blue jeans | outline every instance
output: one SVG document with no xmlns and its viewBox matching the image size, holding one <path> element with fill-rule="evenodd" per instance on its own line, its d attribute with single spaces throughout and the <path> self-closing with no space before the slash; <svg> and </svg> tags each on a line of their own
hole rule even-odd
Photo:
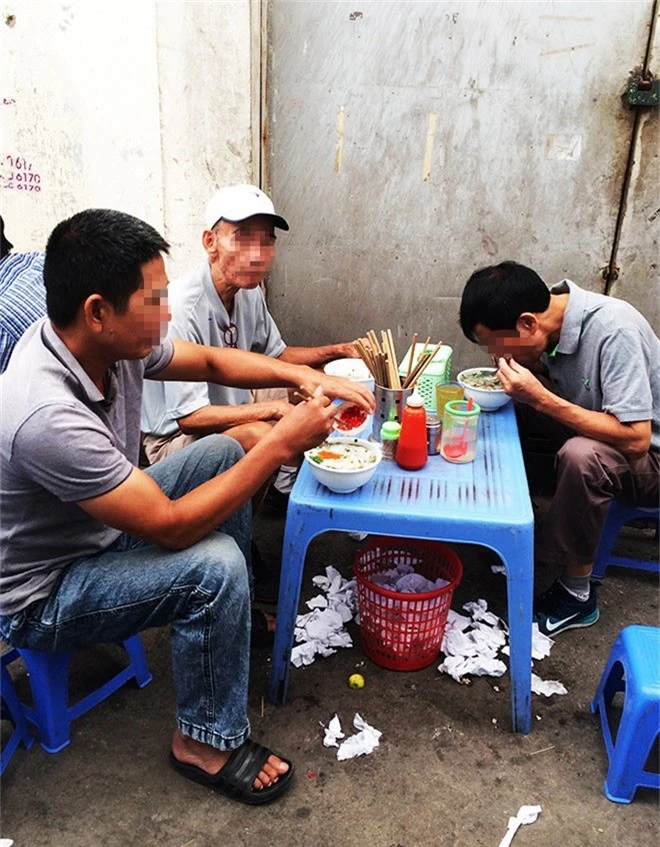
<svg viewBox="0 0 660 847">
<path fill-rule="evenodd" d="M 59 651 L 86 644 L 121 641 L 143 629 L 171 624 L 173 674 L 176 690 L 178 727 L 185 735 L 223 750 L 234 750 L 248 738 L 250 727 L 246 712 L 249 668 L 250 602 L 248 570 L 251 530 L 251 506 L 249 501 L 216 530 L 184 551 L 172 551 L 124 533 L 102 553 L 77 559 L 67 566 L 51 595 L 12 615 L 0 616 L 0 635 L 13 646 L 45 651 Z M 203 438 L 146 470 L 170 499 L 178 498 L 234 465 L 244 453 L 236 440 L 219 434 Z"/>
</svg>

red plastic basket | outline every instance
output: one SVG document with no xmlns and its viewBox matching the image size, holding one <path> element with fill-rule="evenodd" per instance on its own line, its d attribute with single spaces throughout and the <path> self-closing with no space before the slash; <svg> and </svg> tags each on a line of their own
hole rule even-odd
<svg viewBox="0 0 660 847">
<path fill-rule="evenodd" d="M 443 543 L 434 541 L 376 536 L 355 558 L 353 569 L 357 583 L 361 645 L 367 657 L 380 666 L 393 670 L 410 671 L 421 669 L 432 663 L 438 655 L 454 590 L 462 578 L 462 563 L 458 555 Z M 371 575 L 394 567 L 402 562 L 412 565 L 416 572 L 432 580 L 439 577 L 448 580 L 448 585 L 430 592 L 419 594 L 402 593 L 390 590 L 370 581 Z"/>
</svg>

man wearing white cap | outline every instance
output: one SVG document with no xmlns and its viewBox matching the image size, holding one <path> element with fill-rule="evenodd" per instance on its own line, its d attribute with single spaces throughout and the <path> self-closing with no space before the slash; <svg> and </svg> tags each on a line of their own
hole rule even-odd
<svg viewBox="0 0 660 847">
<path fill-rule="evenodd" d="M 217 190 L 207 205 L 202 241 L 208 257 L 191 272 L 169 284 L 169 299 L 172 316 L 168 336 L 217 347 L 234 347 L 267 355 L 289 363 L 319 367 L 334 359 L 357 356 L 352 342 L 318 347 L 290 347 L 285 344 L 268 310 L 260 284 L 273 262 L 275 250 L 275 228 L 289 230 L 288 222 L 275 212 L 272 200 L 254 185 L 234 185 Z M 153 463 L 203 435 L 220 432 L 233 436 L 247 451 L 267 432 L 270 424 L 281 418 L 290 408 L 286 393 L 279 390 L 278 399 L 255 399 L 248 390 L 226 387 L 213 384 L 150 382 L 145 389 L 142 414 L 143 446 L 148 460 Z M 291 485 L 291 469 L 285 470 L 275 483 L 283 497 Z"/>
</svg>

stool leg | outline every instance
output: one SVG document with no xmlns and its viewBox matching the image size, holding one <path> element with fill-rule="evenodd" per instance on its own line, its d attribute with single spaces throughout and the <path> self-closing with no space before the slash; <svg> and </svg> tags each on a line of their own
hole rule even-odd
<svg viewBox="0 0 660 847">
<path fill-rule="evenodd" d="M 613 501 L 609 508 L 595 557 L 591 576 L 595 579 L 603 579 L 607 566 L 607 561 L 616 541 L 621 525 L 620 515 L 618 513 L 616 501 Z"/>
<path fill-rule="evenodd" d="M 130 667 L 134 673 L 134 677 L 140 689 L 145 686 L 152 680 L 152 676 L 149 672 L 139 634 L 126 639 L 122 644 L 128 654 L 130 661 Z"/>
<path fill-rule="evenodd" d="M 28 717 L 37 727 L 42 748 L 50 753 L 55 753 L 67 746 L 70 742 L 70 725 L 68 695 L 69 666 L 73 650 L 51 653 L 44 653 L 27 649 L 19 648 L 20 653 L 24 660 L 29 673 L 34 705 L 33 709 L 26 709 Z"/>
<path fill-rule="evenodd" d="M 603 690 L 603 703 L 609 705 L 612 701 L 616 692 L 625 691 L 624 672 L 624 668 L 621 662 L 616 658 L 612 663 L 606 678 L 604 679 Z"/>
<path fill-rule="evenodd" d="M 642 702 L 638 707 L 628 691 L 609 766 L 604 786 L 606 795 L 611 801 L 619 803 L 629 803 L 633 800 L 637 787 L 644 784 L 643 769 L 651 747 L 657 733 L 657 724 L 653 727 L 649 724 L 657 719 L 657 710 L 648 710 L 648 705 Z M 647 714 L 647 720 L 643 719 L 645 710 Z"/>
<path fill-rule="evenodd" d="M 4 771 L 19 743 L 23 743 L 28 750 L 33 742 L 33 736 L 28 725 L 23 708 L 14 689 L 10 675 L 3 664 L 0 668 L 0 697 L 6 708 L 7 716 L 13 724 L 15 728 L 9 740 L 4 746 L 0 759 L 0 775 Z"/>
</svg>

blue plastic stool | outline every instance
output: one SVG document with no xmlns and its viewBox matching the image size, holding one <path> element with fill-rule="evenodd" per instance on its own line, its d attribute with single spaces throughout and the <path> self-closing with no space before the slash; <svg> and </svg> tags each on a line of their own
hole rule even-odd
<svg viewBox="0 0 660 847">
<path fill-rule="evenodd" d="M 609 762 L 607 777 L 604 784 L 605 794 L 612 802 L 631 803 L 638 786 L 660 789 L 660 774 L 644 770 L 646 761 L 660 731 L 660 628 L 632 625 L 623 629 L 616 638 L 591 707 L 593 713 L 600 712 L 601 725 Z M 613 740 L 605 708 L 619 690 L 625 692 L 624 705 L 615 742 Z"/>
<path fill-rule="evenodd" d="M 0 657 L 0 685 L 1 713 L 2 719 L 8 719 L 14 726 L 13 732 L 3 749 L 0 759 L 0 774 L 2 774 L 19 744 L 23 743 L 28 750 L 31 746 L 34 739 L 26 718 L 25 712 L 15 691 L 10 676 L 5 666 L 18 657 L 15 650 L 9 650 Z"/>
<path fill-rule="evenodd" d="M 626 502 L 613 500 L 609 508 L 594 562 L 592 573 L 593 578 L 600 579 L 604 577 L 606 568 L 610 565 L 640 569 L 660 573 L 660 561 L 656 560 L 646 561 L 628 557 L 614 556 L 611 553 L 621 527 L 632 520 L 643 519 L 655 522 L 656 526 L 656 539 L 658 535 L 658 526 L 660 522 L 660 509 L 653 507 L 644 507 L 636 506 Z"/>
<path fill-rule="evenodd" d="M 57 753 L 70 743 L 70 723 L 108 697 L 129 680 L 134 678 L 141 689 L 153 679 L 147 666 L 139 634 L 120 642 L 130 658 L 129 664 L 111 679 L 70 707 L 68 697 L 68 682 L 70 661 L 74 651 L 48 652 L 17 648 L 12 652 L 23 659 L 29 674 L 34 706 L 30 707 L 23 704 L 23 709 L 27 719 L 37 727 L 41 746 L 49 753 Z"/>
</svg>

